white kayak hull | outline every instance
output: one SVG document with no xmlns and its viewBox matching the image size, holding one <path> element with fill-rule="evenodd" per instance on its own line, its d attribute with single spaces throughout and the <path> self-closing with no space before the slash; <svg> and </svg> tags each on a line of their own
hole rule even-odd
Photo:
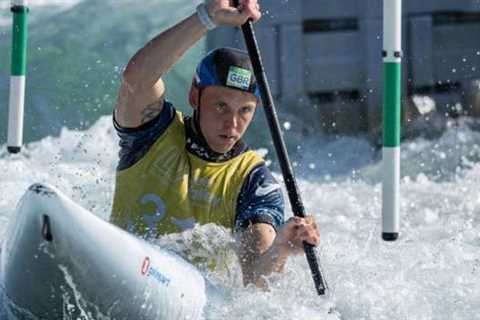
<svg viewBox="0 0 480 320">
<path fill-rule="evenodd" d="M 2 247 L 0 266 L 0 285 L 5 295 L 7 313 L 11 319 L 187 319 L 200 319 L 206 302 L 206 283 L 199 271 L 182 259 L 126 232 L 94 215 L 76 204 L 53 187 L 36 184 L 31 186 L 21 200 L 10 223 Z"/>
</svg>

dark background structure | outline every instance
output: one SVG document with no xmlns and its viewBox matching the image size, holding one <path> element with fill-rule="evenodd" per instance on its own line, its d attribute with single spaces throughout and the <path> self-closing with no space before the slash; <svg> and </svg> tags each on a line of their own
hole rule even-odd
<svg viewBox="0 0 480 320">
<path fill-rule="evenodd" d="M 382 62 L 383 0 L 305 0 L 293 1 L 263 0 L 264 16 L 256 26 L 256 30 L 272 90 L 276 103 L 293 114 L 300 110 L 302 121 L 307 131 L 318 130 L 329 133 L 354 134 L 361 132 L 377 133 L 381 131 L 383 82 L 382 75 Z M 403 5 L 403 105 L 403 121 L 409 121 L 419 113 L 411 98 L 416 95 L 429 97 L 435 102 L 437 113 L 446 117 L 464 115 L 480 116 L 477 80 L 480 76 L 480 0 L 435 0 L 413 1 L 404 0 Z M 230 28 L 220 28 L 208 35 L 207 48 L 222 46 L 242 46 L 241 33 Z"/>
</svg>

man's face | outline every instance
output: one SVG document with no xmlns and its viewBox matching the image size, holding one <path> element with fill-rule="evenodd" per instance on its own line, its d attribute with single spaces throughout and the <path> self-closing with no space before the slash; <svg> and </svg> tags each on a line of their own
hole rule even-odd
<svg viewBox="0 0 480 320">
<path fill-rule="evenodd" d="M 203 134 L 210 148 L 214 151 L 220 153 L 227 153 L 243 135 L 253 118 L 257 103 L 257 99 L 252 93 L 244 92 L 226 87 L 216 86 L 208 86 L 202 92 L 200 104 L 201 105 L 200 118 L 200 126 Z"/>
</svg>

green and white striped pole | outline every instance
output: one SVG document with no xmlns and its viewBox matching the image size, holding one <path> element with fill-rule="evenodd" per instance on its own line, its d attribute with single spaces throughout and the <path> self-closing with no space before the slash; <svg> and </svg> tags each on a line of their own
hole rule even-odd
<svg viewBox="0 0 480 320">
<path fill-rule="evenodd" d="M 8 129 L 7 148 L 10 153 L 18 153 L 21 149 L 23 137 L 23 124 L 24 112 L 25 90 L 26 61 L 28 12 L 28 7 L 27 0 L 12 0 L 11 10 L 13 14 L 11 70 L 9 108 Z"/>
<path fill-rule="evenodd" d="M 400 173 L 400 138 L 401 116 L 401 52 L 402 0 L 384 0 L 383 23 L 383 48 L 384 81 L 383 138 L 383 172 L 384 176 L 383 180 L 382 201 L 382 238 L 386 241 L 393 241 L 397 239 L 399 234 L 400 221 L 399 212 L 400 197 L 399 193 Z"/>
</svg>

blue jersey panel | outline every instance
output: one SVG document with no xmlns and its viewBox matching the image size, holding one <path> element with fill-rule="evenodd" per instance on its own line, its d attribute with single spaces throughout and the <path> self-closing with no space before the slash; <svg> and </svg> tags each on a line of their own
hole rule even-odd
<svg viewBox="0 0 480 320">
<path fill-rule="evenodd" d="M 238 199 L 235 222 L 235 231 L 244 230 L 249 224 L 260 223 L 267 223 L 273 226 L 277 231 L 284 221 L 284 200 L 280 185 L 278 183 L 272 175 L 268 168 L 263 164 L 252 171 L 244 182 Z"/>
</svg>

